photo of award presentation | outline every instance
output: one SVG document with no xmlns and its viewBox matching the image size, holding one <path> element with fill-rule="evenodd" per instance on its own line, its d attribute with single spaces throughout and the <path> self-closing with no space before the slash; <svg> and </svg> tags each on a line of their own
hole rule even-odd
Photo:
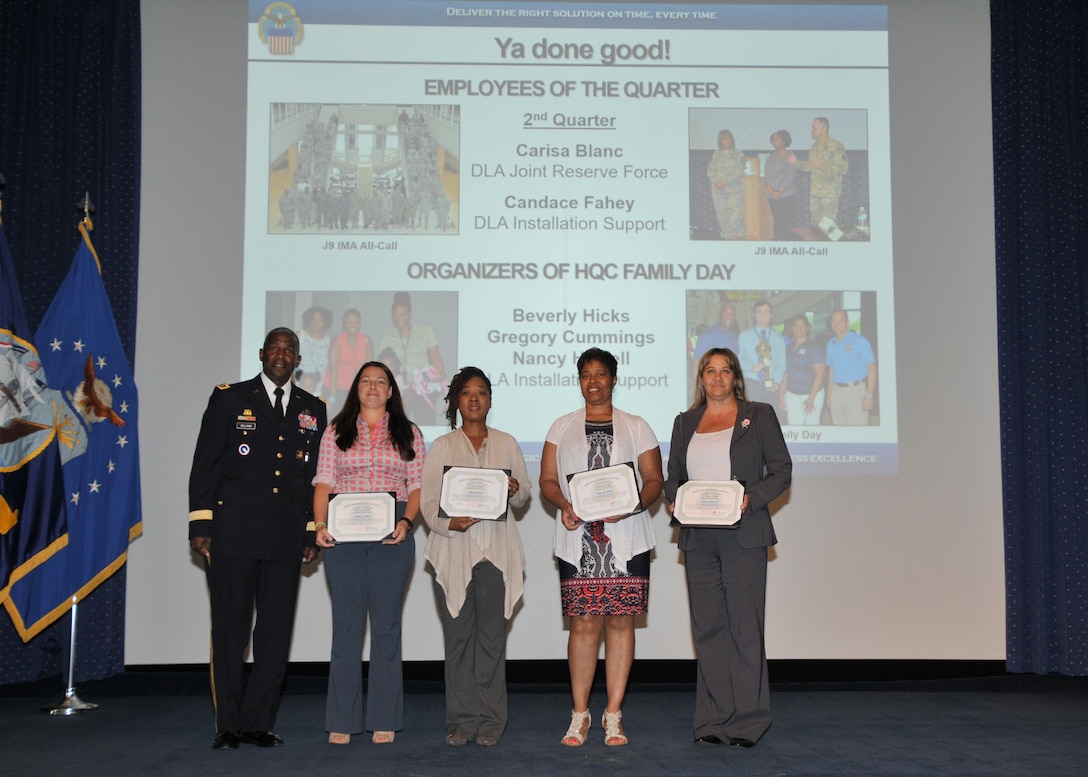
<svg viewBox="0 0 1088 777">
<path fill-rule="evenodd" d="M 689 113 L 690 239 L 695 240 L 824 241 L 869 242 L 869 153 L 867 110 L 818 108 L 804 109 L 690 108 Z"/>
<path fill-rule="evenodd" d="M 742 368 L 747 399 L 772 404 L 783 427 L 799 427 L 796 439 L 819 441 L 822 433 L 808 427 L 881 427 L 876 292 L 851 291 L 722 291 L 688 290 L 686 299 L 689 399 L 694 397 L 699 361 L 711 348 L 728 348 L 737 354 Z"/>
<path fill-rule="evenodd" d="M 455 105 L 398 105 L 273 103 L 270 108 L 268 198 L 268 234 L 306 234 L 331 233 L 409 235 L 458 234 L 459 226 L 460 107 Z"/>
<path fill-rule="evenodd" d="M 443 426 L 448 379 L 458 365 L 458 294 L 454 292 L 414 291 L 271 291 L 266 293 L 265 330 L 287 325 L 298 333 L 302 360 L 294 378 L 299 387 L 326 400 L 329 420 L 339 411 L 360 367 L 368 361 L 382 361 L 395 375 L 408 417 L 420 427 Z"/>
</svg>

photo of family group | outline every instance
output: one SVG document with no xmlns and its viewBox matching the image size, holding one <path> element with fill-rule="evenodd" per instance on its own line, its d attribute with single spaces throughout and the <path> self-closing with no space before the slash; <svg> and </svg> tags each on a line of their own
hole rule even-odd
<svg viewBox="0 0 1088 777">
<path fill-rule="evenodd" d="M 338 412 L 359 368 L 368 361 L 382 361 L 396 377 L 408 417 L 421 427 L 445 423 L 436 408 L 444 408 L 449 376 L 457 370 L 458 300 L 457 292 L 277 291 L 266 293 L 266 331 L 283 325 L 298 332 L 302 359 L 294 379 L 302 389 L 326 399 L 328 419 Z"/>
<path fill-rule="evenodd" d="M 868 241 L 870 237 L 867 111 L 856 109 L 768 109 L 702 108 L 689 110 L 690 239 L 695 240 Z"/>
<path fill-rule="evenodd" d="M 358 234 L 457 234 L 459 222 L 460 110 L 457 105 L 397 105 L 272 103 L 269 133 L 268 227 L 269 234 L 339 232 Z"/>
<path fill-rule="evenodd" d="M 736 353 L 742 368 L 747 399 L 774 405 L 783 425 L 879 426 L 877 301 L 875 291 L 689 290 L 686 296 L 688 395 L 692 398 L 704 355 L 713 348 L 727 348 Z"/>
</svg>

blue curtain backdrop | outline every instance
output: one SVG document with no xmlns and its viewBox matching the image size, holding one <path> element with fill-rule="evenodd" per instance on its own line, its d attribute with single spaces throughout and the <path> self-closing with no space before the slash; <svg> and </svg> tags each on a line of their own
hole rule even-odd
<svg viewBox="0 0 1088 777">
<path fill-rule="evenodd" d="M 992 74 L 999 353 L 1007 605 L 1007 668 L 1012 672 L 1088 674 L 1088 351 L 1088 86 L 1088 4 L 1081 0 L 992 0 Z"/>
<path fill-rule="evenodd" d="M 2 215 L 31 329 L 35 329 L 63 280 L 81 241 L 75 204 L 87 192 L 97 208 L 92 238 L 103 265 L 103 276 L 127 359 L 134 365 L 138 257 L 141 63 L 139 0 L 1 0 L 0 5 L 0 172 L 6 179 Z M 80 603 L 78 617 L 77 680 L 105 678 L 124 670 L 125 573 L 123 568 Z M 0 619 L 0 683 L 23 682 L 66 672 L 70 621 L 66 616 L 24 646 L 5 613 Z"/>
</svg>

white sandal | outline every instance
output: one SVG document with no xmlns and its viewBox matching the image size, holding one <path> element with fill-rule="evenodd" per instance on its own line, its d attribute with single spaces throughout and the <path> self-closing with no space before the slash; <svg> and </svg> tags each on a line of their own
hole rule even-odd
<svg viewBox="0 0 1088 777">
<path fill-rule="evenodd" d="M 578 713 L 572 710 L 571 721 L 566 733 L 562 740 L 563 745 L 574 747 L 584 744 L 589 730 L 591 726 L 591 716 L 588 710 Z"/>
<path fill-rule="evenodd" d="M 606 709 L 603 714 L 602 719 L 602 725 L 605 731 L 604 743 L 608 746 L 620 746 L 628 744 L 628 739 L 624 733 L 622 726 L 622 711 L 611 713 Z"/>
</svg>

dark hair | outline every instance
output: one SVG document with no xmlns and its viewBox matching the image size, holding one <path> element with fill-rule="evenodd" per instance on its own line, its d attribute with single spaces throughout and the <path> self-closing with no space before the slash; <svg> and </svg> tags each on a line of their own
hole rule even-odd
<svg viewBox="0 0 1088 777">
<path fill-rule="evenodd" d="M 825 117 L 816 117 L 813 121 L 819 122 L 823 125 L 825 129 L 829 129 L 829 120 Z"/>
<path fill-rule="evenodd" d="M 792 137 L 788 130 L 782 129 L 771 134 L 771 141 L 773 146 L 773 138 L 776 134 L 781 140 L 784 148 L 787 148 L 792 145 Z"/>
<path fill-rule="evenodd" d="M 342 316 L 342 320 L 349 315 L 355 315 L 361 319 L 361 315 L 360 311 L 356 308 L 350 308 L 345 310 Z"/>
<path fill-rule="evenodd" d="M 736 148 L 736 142 L 733 133 L 727 129 L 721 129 L 717 136 L 717 148 L 721 150 L 721 144 L 722 138 L 727 136 L 731 142 L 731 148 Z"/>
<path fill-rule="evenodd" d="M 384 363 L 388 360 L 393 362 L 395 369 L 401 369 L 402 365 L 400 359 L 396 354 L 392 347 L 386 346 L 378 355 L 378 360 Z"/>
<path fill-rule="evenodd" d="M 789 331 L 792 335 L 793 326 L 799 321 L 803 323 L 807 332 L 807 336 L 811 337 L 812 330 L 812 326 L 806 315 L 802 314 L 794 317 L 789 323 Z"/>
<path fill-rule="evenodd" d="M 320 313 L 325 321 L 327 327 L 332 325 L 332 312 L 328 308 L 321 306 L 312 306 L 304 311 L 302 315 L 302 323 L 303 327 L 307 327 L 317 313 Z"/>
<path fill-rule="evenodd" d="M 386 404 L 386 410 L 389 415 L 389 434 L 394 446 L 404 461 L 411 461 L 415 458 L 413 424 L 406 416 L 398 384 L 389 368 L 380 361 L 368 361 L 360 367 L 345 398 L 344 406 L 332 421 L 336 436 L 336 444 L 342 451 L 347 451 L 356 443 L 358 435 L 357 421 L 361 411 L 361 406 L 358 395 L 358 385 L 364 371 L 371 367 L 378 367 L 385 373 L 391 389 L 391 395 Z"/>
<path fill-rule="evenodd" d="M 577 362 L 577 369 L 580 374 L 585 365 L 590 362 L 596 361 L 604 365 L 609 372 L 611 378 L 617 378 L 617 373 L 618 363 L 615 356 L 609 352 L 599 348 L 594 347 L 588 349 L 581 354 Z"/>
<path fill-rule="evenodd" d="M 482 370 L 473 366 L 467 366 L 460 369 L 456 375 L 450 380 L 448 391 L 445 397 L 447 404 L 445 415 L 452 429 L 456 428 L 457 417 L 459 408 L 459 398 L 462 390 L 471 379 L 478 378 L 482 380 L 487 388 L 488 395 L 491 396 L 492 388 L 490 380 Z"/>
<path fill-rule="evenodd" d="M 287 334 L 293 341 L 296 353 L 297 355 L 301 347 L 297 333 L 293 330 L 287 327 L 278 327 L 269 331 L 266 335 L 262 346 L 262 350 L 266 349 L 273 338 L 281 334 Z"/>
<path fill-rule="evenodd" d="M 730 369 L 734 374 L 734 395 L 736 399 L 742 401 L 746 401 L 746 392 L 742 369 L 737 356 L 732 350 L 725 348 L 712 348 L 703 355 L 698 364 L 696 375 L 696 391 L 694 401 L 689 409 L 693 409 L 706 404 L 706 396 L 701 377 L 704 370 L 712 357 L 716 355 L 722 356 L 726 359 Z"/>
<path fill-rule="evenodd" d="M 395 293 L 391 307 L 391 309 L 399 306 L 403 306 L 411 310 L 412 306 L 409 292 L 400 291 Z"/>
<path fill-rule="evenodd" d="M 753 311 L 761 307 L 766 307 L 771 309 L 773 315 L 773 305 L 766 299 L 761 299 L 753 305 Z"/>
</svg>

